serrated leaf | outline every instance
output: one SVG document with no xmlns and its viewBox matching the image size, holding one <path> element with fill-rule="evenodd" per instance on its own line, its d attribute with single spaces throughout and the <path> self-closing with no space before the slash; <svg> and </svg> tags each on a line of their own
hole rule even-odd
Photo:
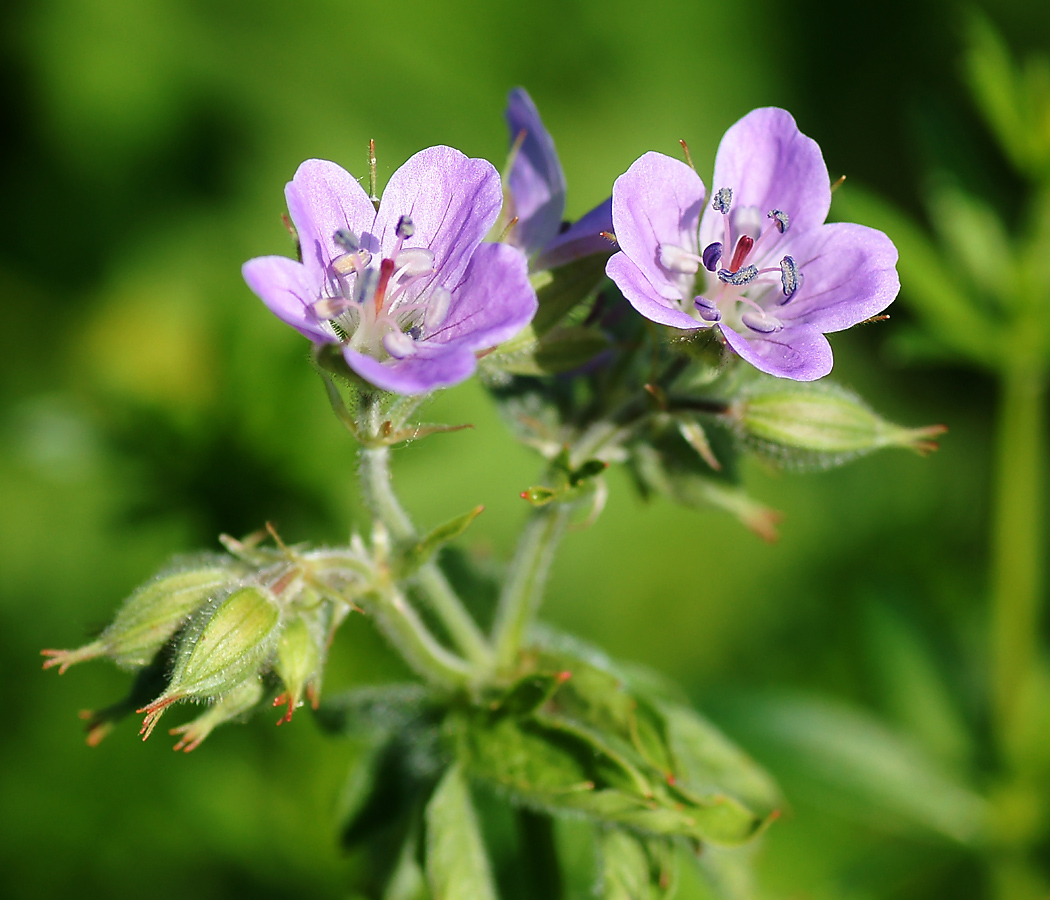
<svg viewBox="0 0 1050 900">
<path fill-rule="evenodd" d="M 458 516 L 435 528 L 420 540 L 401 548 L 392 561 L 391 567 L 396 578 L 407 578 L 430 560 L 442 546 L 460 536 L 485 509 L 480 505 L 464 514 Z"/>
<path fill-rule="evenodd" d="M 671 900 L 677 889 L 677 863 L 672 846 L 668 841 L 647 840 L 619 829 L 609 829 L 600 834 L 601 871 L 600 894 L 603 900 Z"/>
<path fill-rule="evenodd" d="M 434 900 L 498 900 L 488 859 L 467 784 L 459 766 L 453 765 L 443 776 L 428 804 L 425 812 L 426 832 L 426 874 Z"/>
</svg>

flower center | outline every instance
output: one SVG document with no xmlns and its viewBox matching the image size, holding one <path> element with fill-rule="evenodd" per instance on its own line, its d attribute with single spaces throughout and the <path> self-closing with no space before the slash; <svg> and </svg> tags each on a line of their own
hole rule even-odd
<svg viewBox="0 0 1050 900">
<path fill-rule="evenodd" d="M 701 266 L 717 280 L 708 279 L 701 296 L 694 297 L 693 304 L 701 319 L 708 323 L 724 322 L 734 328 L 744 327 L 757 334 L 770 334 L 783 328 L 783 322 L 775 315 L 778 308 L 789 302 L 802 286 L 803 274 L 791 255 L 785 254 L 773 265 L 782 236 L 788 231 L 790 220 L 789 212 L 773 208 L 763 217 L 759 209 L 753 206 L 733 206 L 733 189 L 725 186 L 716 192 L 711 207 L 723 217 L 723 240 L 709 243 L 699 255 L 671 244 L 660 245 L 660 263 L 682 281 L 687 276 L 695 276 Z"/>
<path fill-rule="evenodd" d="M 451 298 L 449 290 L 428 280 L 435 274 L 434 253 L 427 248 L 406 246 L 415 233 L 410 216 L 400 216 L 395 231 L 396 241 L 390 254 L 377 260 L 348 229 L 338 229 L 332 237 L 344 254 L 333 260 L 322 296 L 313 304 L 315 314 L 329 323 L 342 341 L 354 349 L 380 359 L 391 357 L 401 359 L 416 354 L 418 342 L 433 336 L 447 319 Z"/>
</svg>

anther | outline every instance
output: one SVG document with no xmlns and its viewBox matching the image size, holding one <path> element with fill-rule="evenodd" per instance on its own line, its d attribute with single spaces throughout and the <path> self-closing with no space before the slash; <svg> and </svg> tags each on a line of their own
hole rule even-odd
<svg viewBox="0 0 1050 900">
<path fill-rule="evenodd" d="M 366 269 L 371 259 L 371 253 L 363 248 L 354 252 L 351 252 L 333 261 L 332 267 L 338 274 L 347 275 Z"/>
<path fill-rule="evenodd" d="M 754 265 L 750 265 L 740 269 L 736 272 L 732 272 L 727 269 L 722 269 L 718 270 L 717 275 L 721 282 L 734 286 L 742 286 L 751 282 L 758 274 L 758 268 Z"/>
<path fill-rule="evenodd" d="M 403 240 L 411 237 L 414 233 L 414 223 L 410 216 L 402 215 L 399 219 L 396 226 L 395 233 L 397 237 Z"/>
<path fill-rule="evenodd" d="M 721 313 L 714 302 L 702 297 L 696 297 L 694 300 L 694 305 L 701 317 L 704 321 L 713 323 L 721 320 Z"/>
<path fill-rule="evenodd" d="M 382 341 L 384 348 L 391 356 L 397 359 L 402 359 L 415 354 L 416 350 L 415 343 L 410 335 L 404 333 L 399 331 L 392 331 L 383 336 Z"/>
<path fill-rule="evenodd" d="M 746 234 L 744 234 L 738 239 L 729 268 L 733 272 L 738 271 L 747 257 L 753 247 L 755 242 L 753 238 Z"/>
<path fill-rule="evenodd" d="M 439 285 L 430 292 L 423 319 L 423 326 L 428 333 L 442 325 L 447 317 L 451 300 L 451 294 L 449 290 Z"/>
<path fill-rule="evenodd" d="M 784 256 L 780 263 L 782 287 L 784 298 L 780 303 L 786 303 L 802 285 L 802 274 L 799 270 L 797 265 L 791 256 Z"/>
<path fill-rule="evenodd" d="M 360 243 L 356 235 L 348 229 L 344 228 L 340 228 L 335 231 L 333 235 L 333 240 L 335 244 L 348 253 L 356 252 L 360 247 Z"/>
<path fill-rule="evenodd" d="M 728 214 L 732 205 L 733 193 L 732 188 L 723 188 L 718 190 L 714 196 L 712 203 L 712 207 L 718 212 L 724 214 Z"/>
<path fill-rule="evenodd" d="M 685 274 L 694 274 L 698 271 L 699 263 L 695 255 L 676 245 L 664 243 L 659 246 L 660 262 L 662 266 L 674 272 Z"/>
<path fill-rule="evenodd" d="M 313 310 L 316 316 L 321 319 L 327 320 L 336 318 L 344 312 L 350 307 L 351 302 L 345 298 L 341 297 L 335 298 L 326 298 L 318 301 L 313 304 Z"/>
<path fill-rule="evenodd" d="M 723 246 L 721 242 L 713 242 L 704 249 L 702 256 L 703 264 L 708 271 L 715 272 L 722 255 Z"/>
<path fill-rule="evenodd" d="M 415 277 L 431 274 L 434 270 L 435 257 L 433 252 L 425 248 L 410 248 L 400 251 L 395 258 L 395 266 L 408 277 Z"/>
<path fill-rule="evenodd" d="M 750 310 L 742 314 L 741 319 L 742 323 L 751 330 L 763 334 L 769 334 L 779 330 L 783 327 L 780 321 L 764 312 L 750 311 Z"/>
<path fill-rule="evenodd" d="M 768 214 L 768 218 L 772 219 L 777 230 L 782 234 L 788 230 L 790 218 L 788 213 L 778 209 L 771 209 Z"/>
<path fill-rule="evenodd" d="M 379 276 L 379 272 L 375 268 L 370 268 L 362 271 L 358 276 L 354 286 L 354 292 L 353 297 L 354 301 L 360 304 L 366 302 L 374 293 Z"/>
</svg>

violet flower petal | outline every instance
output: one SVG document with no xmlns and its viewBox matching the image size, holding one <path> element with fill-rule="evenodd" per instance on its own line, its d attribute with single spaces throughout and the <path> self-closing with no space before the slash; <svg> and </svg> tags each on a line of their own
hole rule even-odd
<svg viewBox="0 0 1050 900">
<path fill-rule="evenodd" d="M 615 250 L 614 245 L 606 238 L 602 236 L 602 232 L 613 232 L 612 209 L 612 197 L 609 197 L 574 223 L 571 227 L 551 240 L 533 260 L 531 266 L 532 271 L 549 270 L 589 255 L 603 253 L 610 254 Z"/>
<path fill-rule="evenodd" d="M 693 329 L 709 327 L 709 323 L 698 320 L 670 304 L 660 296 L 642 271 L 624 252 L 618 252 L 611 257 L 606 265 L 606 274 L 614 281 L 621 292 L 635 310 L 652 321 L 681 329 Z"/>
<path fill-rule="evenodd" d="M 299 236 L 303 260 L 318 285 L 323 284 L 328 275 L 332 261 L 347 253 L 335 243 L 333 237 L 338 229 L 347 228 L 361 241 L 364 248 L 374 253 L 379 245 L 371 235 L 376 212 L 365 191 L 351 174 L 335 163 L 326 160 L 310 159 L 302 163 L 285 189 L 286 200 L 290 216 Z"/>
<path fill-rule="evenodd" d="M 470 158 L 448 146 L 436 146 L 418 152 L 395 171 L 383 192 L 380 209 L 375 222 L 375 233 L 385 254 L 393 250 L 396 240 L 395 231 L 401 216 L 410 216 L 414 225 L 414 235 L 407 245 L 428 248 L 435 254 L 436 274 L 421 286 L 421 291 L 435 281 L 451 289 L 461 280 L 472 255 L 498 217 L 502 204 L 502 195 L 499 174 L 487 160 Z"/>
<path fill-rule="evenodd" d="M 621 251 L 629 258 L 648 281 L 655 296 L 679 303 L 685 296 L 681 276 L 671 272 L 660 263 L 661 244 L 672 244 L 693 253 L 697 251 L 696 227 L 704 203 L 705 191 L 702 180 L 688 165 L 656 152 L 647 152 L 614 182 L 612 201 L 614 232 Z"/>
<path fill-rule="evenodd" d="M 315 282 L 305 266 L 294 260 L 279 255 L 253 258 L 242 265 L 242 275 L 250 288 L 277 317 L 311 340 L 317 342 L 334 342 L 336 338 L 313 313 L 312 304 L 318 297 Z"/>
<path fill-rule="evenodd" d="M 789 232 L 798 233 L 820 225 L 825 221 L 830 207 L 831 197 L 829 176 L 818 143 L 800 132 L 793 117 L 783 109 L 770 107 L 753 110 L 726 131 L 717 151 L 712 190 L 733 189 L 733 209 L 755 206 L 763 220 L 771 209 L 784 209 L 790 216 Z M 710 207 L 705 210 L 700 232 L 702 246 L 722 238 L 723 230 L 722 215 Z"/>
<path fill-rule="evenodd" d="M 517 152 L 506 182 L 514 205 L 511 214 L 519 217 L 508 241 L 521 249 L 527 256 L 531 256 L 542 248 L 558 234 L 565 206 L 566 185 L 564 175 L 551 137 L 546 129 L 532 100 L 524 89 L 516 88 L 510 92 L 505 115 L 512 147 L 523 131 L 525 136 Z"/>
<path fill-rule="evenodd" d="M 436 345 L 441 347 L 440 352 L 435 345 L 434 352 L 422 345 L 417 355 L 400 359 L 388 359 L 383 362 L 347 347 L 343 347 L 343 355 L 351 369 L 368 381 L 381 389 L 401 394 L 421 394 L 437 388 L 452 386 L 471 376 L 476 368 L 476 358 L 473 352 L 465 347 L 442 345 Z"/>
<path fill-rule="evenodd" d="M 799 237 L 791 246 L 805 278 L 802 288 L 790 301 L 775 311 L 781 320 L 811 324 L 826 333 L 844 330 L 884 310 L 895 298 L 901 285 L 895 266 L 899 255 L 892 241 L 883 232 L 862 225 L 847 223 L 831 223 Z"/>
<path fill-rule="evenodd" d="M 746 337 L 724 324 L 719 324 L 720 328 L 729 346 L 740 356 L 759 370 L 775 376 L 800 381 L 810 381 L 818 379 L 830 373 L 833 363 L 832 351 L 828 341 L 817 327 L 806 325 L 790 325 L 770 335 L 758 337 Z"/>
<path fill-rule="evenodd" d="M 494 346 L 514 336 L 531 321 L 538 307 L 535 291 L 529 282 L 526 259 L 518 249 L 505 244 L 485 243 L 476 249 L 462 281 L 453 291 L 451 304 L 446 321 L 434 334 L 427 337 L 426 343 L 455 344 L 474 351 Z"/>
</svg>

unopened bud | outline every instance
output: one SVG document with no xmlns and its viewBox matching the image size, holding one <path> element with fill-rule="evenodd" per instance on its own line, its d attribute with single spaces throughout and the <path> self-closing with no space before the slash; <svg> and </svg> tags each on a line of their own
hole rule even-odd
<svg viewBox="0 0 1050 900">
<path fill-rule="evenodd" d="M 291 721 L 294 709 L 301 705 L 304 692 L 311 693 L 311 702 L 316 706 L 316 689 L 323 664 L 323 651 L 326 638 L 322 624 L 312 619 L 309 623 L 304 617 L 296 617 L 285 627 L 278 642 L 275 669 L 284 686 L 284 690 L 274 701 L 274 706 L 287 705 L 287 711 L 277 724 Z"/>
<path fill-rule="evenodd" d="M 263 695 L 263 687 L 258 677 L 252 677 L 233 688 L 207 708 L 203 714 L 183 725 L 169 730 L 170 735 L 182 735 L 174 746 L 175 751 L 191 752 L 218 726 L 244 715 L 257 705 Z"/>
<path fill-rule="evenodd" d="M 281 618 L 278 602 L 270 591 L 260 586 L 245 586 L 237 588 L 199 613 L 196 622 L 191 621 L 180 647 L 171 680 L 165 692 L 152 703 L 137 712 L 147 713 L 140 733 L 147 738 L 164 710 L 173 703 L 183 699 L 221 696 L 258 672 L 273 651 L 279 635 Z"/>
<path fill-rule="evenodd" d="M 48 657 L 43 668 L 58 666 L 61 674 L 74 663 L 105 656 L 124 668 L 138 668 L 148 665 L 156 654 L 171 638 L 192 612 L 241 575 L 241 571 L 227 563 L 210 557 L 205 564 L 180 565 L 177 570 L 164 572 L 140 588 L 126 600 L 113 621 L 94 642 L 74 650 L 45 650 L 41 652 Z"/>
<path fill-rule="evenodd" d="M 938 448 L 932 439 L 947 430 L 942 424 L 920 428 L 906 428 L 887 422 L 865 405 L 857 396 L 838 386 L 827 384 L 782 384 L 762 381 L 730 406 L 729 414 L 748 440 L 787 463 L 830 465 L 885 447 L 903 447 L 925 454 Z"/>
</svg>

